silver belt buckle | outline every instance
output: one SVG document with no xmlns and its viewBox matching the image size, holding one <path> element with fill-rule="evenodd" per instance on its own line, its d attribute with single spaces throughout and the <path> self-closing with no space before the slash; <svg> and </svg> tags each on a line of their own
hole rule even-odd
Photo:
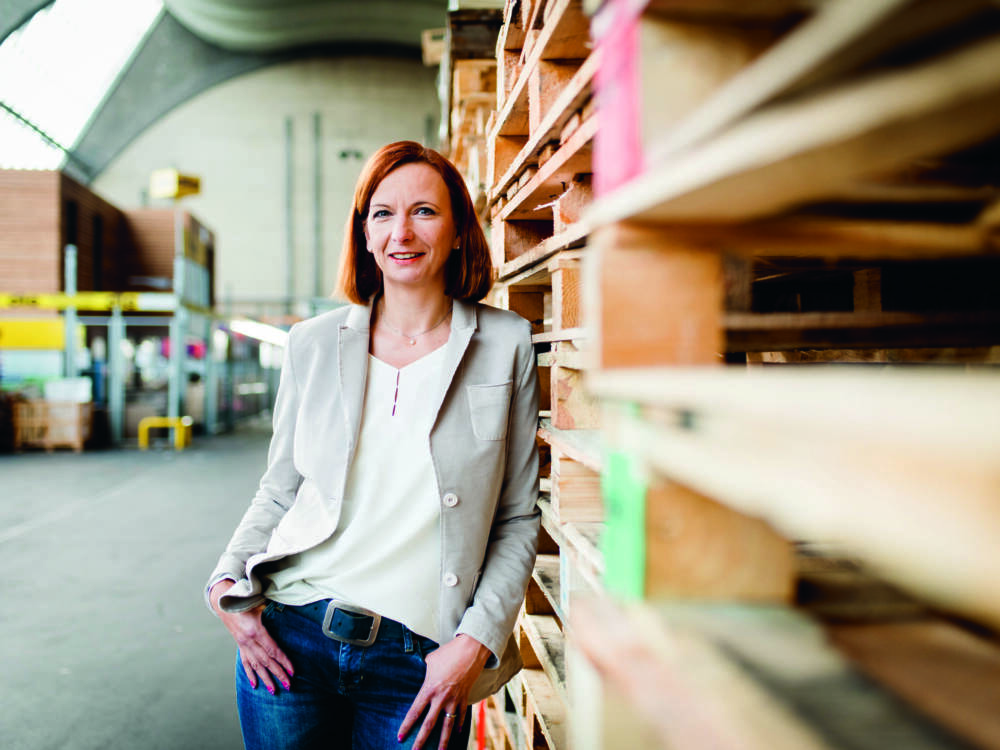
<svg viewBox="0 0 1000 750">
<path fill-rule="evenodd" d="M 325 636 L 338 641 L 354 645 L 367 647 L 375 643 L 380 625 L 381 617 L 378 613 L 340 600 L 331 600 L 328 605 L 323 620 L 322 631 Z M 330 627 L 336 609 L 357 614 L 365 615 L 372 618 L 372 625 L 369 635 L 363 639 L 356 639 L 344 638 L 331 631 Z"/>
</svg>

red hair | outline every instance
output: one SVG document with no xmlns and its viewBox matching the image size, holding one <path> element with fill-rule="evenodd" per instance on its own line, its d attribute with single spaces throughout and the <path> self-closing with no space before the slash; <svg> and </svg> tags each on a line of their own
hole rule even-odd
<svg viewBox="0 0 1000 750">
<path fill-rule="evenodd" d="M 367 304 L 375 294 L 382 291 L 382 275 L 372 255 L 367 251 L 364 224 L 374 191 L 390 172 L 406 164 L 419 163 L 427 164 L 440 174 L 449 192 L 459 248 L 451 254 L 445 266 L 445 293 L 456 300 L 479 301 L 485 297 L 492 283 L 492 264 L 486 239 L 464 180 L 453 164 L 436 151 L 413 141 L 400 141 L 384 146 L 372 155 L 361 172 L 355 189 L 353 204 L 346 224 L 337 283 L 337 294 L 357 304 Z"/>
</svg>

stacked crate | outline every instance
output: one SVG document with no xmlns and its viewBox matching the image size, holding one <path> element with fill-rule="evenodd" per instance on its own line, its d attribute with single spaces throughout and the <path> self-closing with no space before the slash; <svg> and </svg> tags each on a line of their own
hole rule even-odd
<svg viewBox="0 0 1000 750">
<path fill-rule="evenodd" d="M 603 583 L 615 596 L 574 603 L 569 632 L 583 657 L 570 662 L 573 747 L 767 748 L 1000 747 L 1000 724 L 992 707 L 1000 692 L 1000 612 L 989 592 L 1000 569 L 997 550 L 1000 400 L 995 365 L 1000 334 L 995 231 L 1000 82 L 1000 16 L 989 2 L 946 4 L 916 0 L 721 2 L 605 2 L 595 17 L 600 124 L 594 146 L 595 199 L 586 214 L 584 322 L 593 357 L 585 386 L 602 403 L 605 517 Z M 911 366 L 930 362 L 962 365 L 942 370 Z"/>
<path fill-rule="evenodd" d="M 995 542 L 1000 480 L 1000 389 L 989 367 L 1000 360 L 1000 305 L 996 233 L 1000 13 L 991 2 L 940 3 L 933 0 L 608 0 L 584 4 L 563 0 L 507 1 L 497 45 L 497 107 L 488 124 L 487 205 L 497 283 L 489 300 L 532 321 L 542 388 L 541 552 L 517 626 L 526 671 L 488 702 L 484 726 L 491 748 L 769 748 L 1000 747 L 996 702 L 1000 694 L 1000 613 L 990 592 L 1000 568 Z M 893 365 L 953 364 L 943 370 Z"/>
<path fill-rule="evenodd" d="M 599 485 L 600 457 L 596 442 L 597 410 L 582 388 L 582 374 L 590 356 L 581 318 L 580 248 L 586 235 L 580 213 L 591 197 L 592 147 L 597 122 L 590 93 L 597 62 L 590 45 L 589 18 L 578 1 L 507 2 L 496 47 L 497 80 L 495 106 L 487 126 L 487 204 L 493 260 L 498 277 L 489 302 L 516 311 L 532 323 L 542 389 L 540 442 L 543 459 L 542 496 L 543 530 L 539 557 L 516 628 L 526 669 L 487 703 L 486 726 L 494 748 L 566 747 L 569 715 L 564 634 L 570 590 L 580 584 L 568 568 L 576 558 L 596 582 L 600 565 L 596 544 L 602 513 Z"/>
</svg>

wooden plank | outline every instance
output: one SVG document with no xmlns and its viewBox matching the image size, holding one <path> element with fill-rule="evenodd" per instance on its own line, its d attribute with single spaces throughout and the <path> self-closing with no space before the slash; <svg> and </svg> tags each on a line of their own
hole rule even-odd
<svg viewBox="0 0 1000 750">
<path fill-rule="evenodd" d="M 604 508 L 601 490 L 601 478 L 599 473 L 570 458 L 562 456 L 555 450 L 552 457 L 552 505 L 559 522 L 582 522 L 587 523 L 604 521 Z"/>
<path fill-rule="evenodd" d="M 583 328 L 576 328 L 574 329 L 565 329 L 557 331 L 549 331 L 532 335 L 532 343 L 549 343 L 563 341 L 580 341 L 588 338 L 588 330 Z"/>
<path fill-rule="evenodd" d="M 559 149 L 539 170 L 532 180 L 517 192 L 516 198 L 508 203 L 499 214 L 501 219 L 550 219 L 552 214 L 551 205 L 565 190 L 576 174 L 592 172 L 591 143 L 598 124 L 597 116 L 592 116 L 580 126 L 571 139 L 562 145 Z"/>
<path fill-rule="evenodd" d="M 500 266 L 527 253 L 537 246 L 546 238 L 551 236 L 551 222 L 543 220 L 514 221 L 494 219 L 491 228 L 491 256 L 495 266 Z"/>
<path fill-rule="evenodd" d="M 581 271 L 579 257 L 570 257 L 566 254 L 559 254 L 548 264 L 551 273 L 552 295 L 552 326 L 554 330 L 576 329 L 582 326 L 583 320 L 580 280 Z"/>
<path fill-rule="evenodd" d="M 564 706 L 569 704 L 566 686 L 566 669 L 563 634 L 556 619 L 550 615 L 522 615 L 520 623 L 534 650 L 543 671 L 555 693 Z"/>
<path fill-rule="evenodd" d="M 551 600 L 547 597 L 540 584 L 535 571 L 533 571 L 532 577 L 529 581 L 526 592 L 523 608 L 524 613 L 531 615 L 551 615 L 555 613 Z M 557 571 L 558 573 L 558 555 L 550 555 L 544 556 L 548 558 L 555 558 Z"/>
<path fill-rule="evenodd" d="M 944 621 L 896 622 L 828 626 L 827 630 L 834 644 L 863 671 L 919 709 L 979 748 L 1000 749 L 1000 713 L 995 709 L 1000 703 L 1000 648 L 995 641 L 976 636 Z"/>
<path fill-rule="evenodd" d="M 550 499 L 541 495 L 537 504 L 542 516 L 542 528 L 558 546 L 561 552 L 563 545 L 567 544 L 561 527 L 552 509 Z"/>
<path fill-rule="evenodd" d="M 695 597 L 699 599 L 787 602 L 792 599 L 795 567 L 792 546 L 764 521 L 749 517 L 711 499 L 672 482 L 654 481 L 646 491 L 646 596 L 652 598 Z"/>
<path fill-rule="evenodd" d="M 588 394 L 583 381 L 583 375 L 579 370 L 553 365 L 550 369 L 551 384 L 550 389 L 550 398 L 553 426 L 559 429 L 571 430 L 576 429 L 593 429 L 598 427 L 600 423 L 599 404 Z"/>
<path fill-rule="evenodd" d="M 526 669 L 520 672 L 526 694 L 529 724 L 528 728 L 534 735 L 534 727 L 530 725 L 536 722 L 545 742 L 544 746 L 551 750 L 564 750 L 566 746 L 565 732 L 566 712 L 565 706 L 556 694 L 554 689 L 541 669 Z M 539 747 L 537 739 L 533 746 Z"/>
<path fill-rule="evenodd" d="M 592 183 L 591 174 L 574 175 L 573 180 L 566 189 L 558 198 L 554 207 L 554 234 L 560 235 L 579 222 L 585 209 L 593 201 Z"/>
<path fill-rule="evenodd" d="M 593 282 L 585 287 L 585 307 L 591 313 L 594 352 L 601 367 L 637 366 L 658 363 L 687 364 L 711 364 L 720 362 L 719 354 L 723 348 L 723 327 L 722 320 L 723 286 L 722 263 L 719 255 L 688 246 L 652 229 L 625 224 L 614 224 L 597 229 L 591 236 L 587 251 Z M 658 290 L 657 294 L 641 293 L 650 289 Z"/>
<path fill-rule="evenodd" d="M 551 612 L 562 622 L 565 618 L 561 606 L 559 558 L 559 554 L 540 554 L 536 557 L 536 561 L 532 576 L 533 580 L 547 601 Z"/>
<path fill-rule="evenodd" d="M 622 430 L 634 452 L 660 473 L 748 515 L 767 519 L 788 538 L 833 543 L 864 562 L 888 581 L 942 606 L 993 625 L 1000 624 L 1000 605 L 990 594 L 1000 569 L 993 530 L 1000 524 L 995 489 L 1000 479 L 1000 393 L 995 375 L 899 372 L 871 378 L 859 373 L 816 369 L 805 372 L 748 372 L 746 381 L 732 373 L 659 371 L 619 375 L 591 374 L 589 384 L 595 394 L 624 400 L 679 410 L 672 419 L 634 418 L 606 409 L 602 416 L 607 429 Z M 893 528 L 893 545 L 884 544 L 885 528 Z"/>
<path fill-rule="evenodd" d="M 536 134 L 561 93 L 572 80 L 579 67 L 575 62 L 550 61 L 540 60 L 536 66 L 529 72 L 528 90 L 529 134 Z"/>
<path fill-rule="evenodd" d="M 591 352 L 585 351 L 565 351 L 561 348 L 557 351 L 546 352 L 538 354 L 538 362 L 540 367 L 545 367 L 560 366 L 566 368 L 578 370 L 584 370 L 593 368 L 595 364 L 594 358 Z"/>
<path fill-rule="evenodd" d="M 798 349 L 847 348 L 967 347 L 1000 344 L 1000 313 L 910 313 L 876 312 L 872 313 L 781 313 L 761 314 L 731 313 L 724 316 L 727 351 L 777 351 Z"/>
<path fill-rule="evenodd" d="M 865 177 L 899 170 L 917 157 L 958 149 L 996 133 L 1000 122 L 1000 40 L 992 38 L 928 62 L 839 86 L 787 104 L 768 107 L 700 146 L 666 160 L 625 187 L 594 202 L 588 216 L 595 223 L 607 223 L 627 217 L 643 221 L 737 221 L 774 214 L 797 204 L 820 200 Z"/>
<path fill-rule="evenodd" d="M 506 135 L 528 135 L 528 85 L 531 74 L 542 58 L 551 59 L 586 58 L 586 49 L 580 45 L 587 39 L 589 22 L 581 10 L 579 0 L 555 0 L 558 6 L 553 12 L 551 19 L 538 34 L 533 36 L 534 40 L 527 55 L 522 57 L 520 73 L 510 87 L 498 114 L 495 133 Z M 510 79 L 505 70 L 504 77 L 505 81 Z"/>
<path fill-rule="evenodd" d="M 567 431 L 556 428 L 549 419 L 542 419 L 540 423 L 538 435 L 562 454 L 578 462 L 596 472 L 601 472 L 603 463 L 603 451 L 601 447 L 601 436 L 599 431 L 595 430 L 590 431 L 580 430 Z"/>
<path fill-rule="evenodd" d="M 869 349 L 795 350 L 780 352 L 747 353 L 748 363 L 760 365 L 767 364 L 793 364 L 797 365 L 831 363 L 915 363 L 949 365 L 960 364 L 1000 364 L 1000 346 L 964 348 L 958 347 L 891 349 Z"/>
<path fill-rule="evenodd" d="M 773 42 L 776 32 L 766 27 L 734 23 L 726 25 L 666 20 L 648 15 L 636 16 L 635 7 L 625 3 L 610 3 L 594 25 L 603 60 L 595 79 L 595 97 L 601 116 L 601 127 L 595 145 L 595 169 L 598 193 L 603 194 L 639 174 L 648 162 L 647 155 L 656 142 L 711 96 L 712 92 L 739 71 Z"/>
<path fill-rule="evenodd" d="M 540 330 L 542 326 L 544 317 L 545 292 L 543 288 L 535 287 L 509 287 L 502 290 L 500 301 L 502 307 L 517 313 L 532 324 L 532 330 Z"/>
<path fill-rule="evenodd" d="M 1000 250 L 997 238 L 989 226 L 978 224 L 942 224 L 938 223 L 836 219 L 800 216 L 789 217 L 738 224 L 671 224 L 662 226 L 662 231 L 676 241 L 708 250 L 758 257 L 818 257 L 852 259 L 927 259 L 994 254 Z"/>
<path fill-rule="evenodd" d="M 1000 439 L 1000 420 L 982 418 L 1000 414 L 1000 390 L 997 376 L 988 372 L 958 372 L 948 369 L 881 372 L 876 376 L 869 372 L 836 368 L 811 368 L 808 373 L 780 368 L 763 373 L 748 373 L 738 370 L 654 368 L 589 373 L 588 384 L 597 397 L 649 404 L 660 408 L 707 414 L 725 414 L 739 419 L 758 420 L 782 431 L 818 431 L 846 443 L 873 435 L 902 449 L 946 451 L 950 458 L 970 457 L 984 460 L 995 455 Z"/>
<path fill-rule="evenodd" d="M 556 60 L 582 59 L 586 57 L 590 49 L 590 18 L 583 12 L 581 0 L 549 0 L 545 19 L 544 30 L 547 36 L 543 41 L 539 59 Z"/>
<path fill-rule="evenodd" d="M 543 159 L 543 153 L 548 144 L 557 139 L 566 122 L 578 111 L 590 95 L 591 84 L 599 64 L 600 58 L 599 52 L 595 50 L 582 64 L 553 103 L 548 113 L 542 120 L 537 129 L 532 132 L 506 170 L 493 173 L 497 179 L 492 185 L 490 194 L 494 196 L 504 193 L 514 177 L 524 165 L 537 160 L 540 166 L 550 159 L 552 154 L 546 155 Z"/>
<path fill-rule="evenodd" d="M 634 613 L 627 617 L 618 606 L 603 601 L 579 602 L 571 620 L 575 641 L 607 683 L 623 693 L 634 711 L 656 731 L 658 742 L 663 747 L 691 748 L 710 747 L 720 750 L 772 750 L 776 748 L 830 750 L 829 746 L 696 633 L 658 633 L 649 625 L 638 630 Z"/>
<path fill-rule="evenodd" d="M 911 0 L 849 0 L 825 4 L 814 16 L 787 35 L 753 63 L 735 75 L 683 123 L 667 135 L 657 146 L 652 158 L 657 159 L 690 147 L 724 129 L 767 102 L 809 86 L 828 81 L 910 40 L 940 29 L 984 8 L 988 4 L 980 0 L 961 0 L 952 3 L 918 2 Z"/>
<path fill-rule="evenodd" d="M 606 681 L 625 693 L 638 713 L 655 729 L 664 747 L 761 750 L 777 748 L 879 750 L 889 747 L 956 750 L 968 745 L 915 714 L 893 696 L 862 678 L 823 638 L 817 626 L 799 614 L 782 608 L 697 605 L 668 605 L 622 609 L 604 600 L 591 603 L 580 602 L 572 620 L 575 639 Z"/>
<path fill-rule="evenodd" d="M 496 184 L 497 178 L 512 169 L 518 156 L 527 140 L 525 136 L 512 136 L 493 133 L 488 136 L 487 141 L 488 152 L 487 171 L 487 179 L 491 185 Z M 502 191 L 490 192 L 494 200 Z M 522 169 L 523 162 L 519 162 Z"/>
<path fill-rule="evenodd" d="M 562 525 L 563 536 L 575 566 L 582 574 L 594 591 L 600 591 L 604 588 L 600 583 L 604 570 L 604 563 L 599 544 L 600 537 L 604 524 L 575 522 Z"/>
<path fill-rule="evenodd" d="M 540 264 L 557 253 L 577 246 L 586 238 L 590 231 L 589 227 L 581 222 L 569 227 L 562 233 L 547 237 L 533 248 L 513 260 L 506 262 L 499 268 L 498 275 L 500 280 L 510 280 L 534 266 Z"/>
</svg>

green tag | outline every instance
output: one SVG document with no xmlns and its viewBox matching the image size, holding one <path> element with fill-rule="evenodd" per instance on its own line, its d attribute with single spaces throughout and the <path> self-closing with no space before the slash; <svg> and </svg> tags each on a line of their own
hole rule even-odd
<svg viewBox="0 0 1000 750">
<path fill-rule="evenodd" d="M 618 451 L 607 454 L 601 483 L 605 506 L 605 528 L 602 537 L 602 549 L 605 567 L 605 585 L 609 591 L 626 598 L 642 599 L 645 591 L 646 546 L 645 537 L 645 504 L 647 487 L 638 471 L 634 457 L 627 453 Z"/>
</svg>

